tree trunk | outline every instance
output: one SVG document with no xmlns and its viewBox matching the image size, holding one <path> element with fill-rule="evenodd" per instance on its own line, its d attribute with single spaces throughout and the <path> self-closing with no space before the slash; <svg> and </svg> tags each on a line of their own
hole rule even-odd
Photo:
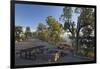
<svg viewBox="0 0 100 69">
<path fill-rule="evenodd" d="M 80 24 L 78 22 L 77 26 L 76 37 L 76 49 L 75 54 L 77 54 L 79 50 L 79 36 L 80 28 Z"/>
<path fill-rule="evenodd" d="M 79 41 L 79 31 L 77 31 L 76 38 L 76 51 L 75 51 L 77 55 L 78 51 Z"/>
</svg>

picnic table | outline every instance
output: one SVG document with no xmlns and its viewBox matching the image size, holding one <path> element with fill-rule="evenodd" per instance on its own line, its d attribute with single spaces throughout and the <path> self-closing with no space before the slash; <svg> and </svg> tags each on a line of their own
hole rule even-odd
<svg viewBox="0 0 100 69">
<path fill-rule="evenodd" d="M 37 47 L 33 47 L 25 49 L 20 50 L 19 53 L 21 58 L 33 60 L 43 60 L 49 62 L 57 62 L 61 57 L 65 57 L 63 56 L 67 54 L 65 51 L 55 48 L 47 48 L 44 46 L 35 46 Z"/>
<path fill-rule="evenodd" d="M 35 46 L 37 47 L 26 48 L 28 49 L 23 49 L 19 51 L 19 56 L 22 58 L 31 59 L 35 59 L 36 58 L 36 54 L 43 53 L 43 50 L 44 46 Z"/>
</svg>

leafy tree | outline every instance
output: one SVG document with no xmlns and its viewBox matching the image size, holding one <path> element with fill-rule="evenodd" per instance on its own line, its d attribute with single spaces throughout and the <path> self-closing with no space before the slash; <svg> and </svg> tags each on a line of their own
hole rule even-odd
<svg viewBox="0 0 100 69">
<path fill-rule="evenodd" d="M 20 41 L 21 37 L 22 32 L 23 34 L 23 30 L 22 26 L 16 26 L 15 29 L 15 37 L 16 41 Z"/>
<path fill-rule="evenodd" d="M 27 39 L 31 37 L 32 37 L 32 35 L 30 27 L 26 27 L 25 34 L 26 39 Z"/>
<path fill-rule="evenodd" d="M 72 7 L 66 7 L 66 5 L 63 9 L 63 14 L 61 15 L 61 19 L 63 19 L 65 23 L 66 20 L 67 22 L 71 21 L 72 15 L 72 11 L 73 13 Z"/>
<path fill-rule="evenodd" d="M 42 23 L 40 23 L 37 28 L 38 34 L 39 39 L 47 41 L 48 37 L 48 28 L 46 27 L 47 26 Z"/>
<path fill-rule="evenodd" d="M 75 28 L 75 24 L 72 20 L 72 18 L 73 12 L 72 7 L 64 7 L 63 10 L 63 15 L 62 13 L 61 18 L 64 22 L 64 30 L 70 32 L 72 36 L 72 46 L 73 46 L 75 35 L 75 30 L 76 32 Z"/>
<path fill-rule="evenodd" d="M 33 38 L 37 38 L 37 32 L 32 32 L 32 36 Z"/>
<path fill-rule="evenodd" d="M 76 47 L 77 45 L 76 49 L 78 52 L 79 46 L 79 37 L 80 35 L 79 34 L 81 29 L 84 29 L 84 33 L 86 33 L 83 35 L 88 35 L 89 34 L 90 36 L 89 32 L 90 34 L 92 29 L 87 28 L 86 30 L 86 27 L 91 26 L 93 29 L 94 25 L 95 21 L 94 23 L 95 19 L 94 21 L 95 17 L 94 19 L 95 15 L 94 17 L 94 12 L 93 8 L 84 8 L 80 7 L 82 8 L 77 8 L 75 9 L 76 13 L 79 13 L 80 14 L 78 18 L 77 28 L 76 39 Z M 87 31 L 88 29 L 88 33 Z"/>
<path fill-rule="evenodd" d="M 39 23 L 38 28 L 37 26 L 37 31 L 44 31 L 42 30 L 46 29 L 46 25 L 42 24 L 44 23 Z"/>
<path fill-rule="evenodd" d="M 91 36 L 91 35 L 93 31 L 92 27 L 89 25 L 87 27 L 86 25 L 83 29 L 82 27 L 82 32 L 84 37 L 88 37 Z"/>
<path fill-rule="evenodd" d="M 73 40 L 72 38 L 73 41 L 74 41 L 74 38 L 76 38 L 76 43 L 75 41 L 76 45 L 75 47 L 76 51 L 76 54 L 78 52 L 79 42 L 80 30 L 86 26 L 90 25 L 90 27 L 91 25 L 93 29 L 94 27 L 94 20 L 95 22 L 94 18 L 95 20 L 94 16 L 95 18 L 94 14 L 94 10 L 91 8 L 82 8 L 84 7 L 77 8 L 73 7 L 75 8 L 71 7 L 64 7 L 63 10 L 63 15 L 62 13 L 61 18 L 64 22 L 64 30 L 65 30 L 71 33 L 72 35 Z M 79 15 L 78 20 L 76 25 L 74 22 L 72 22 L 72 17 L 74 13 L 77 13 Z M 73 46 L 73 42 L 72 43 Z M 74 11 L 76 12 L 73 12 Z M 76 29 L 75 27 L 76 26 Z"/>
<path fill-rule="evenodd" d="M 55 43 L 56 44 L 59 40 L 60 42 L 60 35 L 62 31 L 63 27 L 62 29 L 62 24 L 61 24 L 57 21 L 56 20 L 56 19 L 51 16 L 48 16 L 46 20 L 46 21 L 48 25 L 49 32 L 49 36 L 50 40 L 49 38 L 50 41 Z"/>
<path fill-rule="evenodd" d="M 58 21 L 54 20 L 56 19 L 51 16 L 48 16 L 46 20 L 46 21 L 48 25 L 50 30 L 52 31 L 56 31 L 60 33 L 61 32 L 63 27 L 62 24 L 61 25 Z"/>
</svg>

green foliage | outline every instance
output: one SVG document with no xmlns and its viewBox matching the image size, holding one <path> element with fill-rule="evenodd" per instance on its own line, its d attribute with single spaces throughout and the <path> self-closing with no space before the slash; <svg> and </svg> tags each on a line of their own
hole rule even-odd
<svg viewBox="0 0 100 69">
<path fill-rule="evenodd" d="M 31 37 L 32 37 L 32 35 L 30 27 L 26 27 L 25 34 L 26 39 L 27 39 Z"/>
<path fill-rule="evenodd" d="M 48 30 L 46 29 L 44 30 L 43 30 L 39 32 L 38 31 L 38 35 L 39 39 L 46 41 L 47 41 L 48 37 Z"/>
<path fill-rule="evenodd" d="M 65 31 L 69 31 L 72 35 L 73 38 L 75 35 L 75 23 L 71 21 L 73 15 L 72 11 L 73 13 L 72 7 L 64 7 L 63 10 L 63 15 L 62 13 L 61 17 L 64 21 L 64 29 Z"/>
<path fill-rule="evenodd" d="M 42 30 L 46 29 L 46 25 L 42 24 L 44 23 L 39 23 L 38 27 L 37 28 L 38 31 L 42 31 Z"/>
<path fill-rule="evenodd" d="M 48 16 L 46 20 L 46 21 L 48 25 L 50 30 L 55 31 L 61 32 L 62 28 L 62 26 L 59 22 L 55 20 L 56 19 L 51 16 Z"/>
<path fill-rule="evenodd" d="M 51 42 L 54 42 L 56 44 L 59 40 L 60 42 L 60 35 L 63 29 L 63 26 L 51 16 L 48 16 L 46 20 L 49 27 L 50 32 L 49 35 L 51 36 L 49 36 L 51 40 Z"/>
<path fill-rule="evenodd" d="M 95 24 L 95 19 L 94 12 L 93 8 L 87 8 L 79 7 L 81 8 L 74 7 L 74 10 L 73 7 L 64 7 L 63 10 L 63 15 L 62 13 L 61 18 L 64 22 L 64 30 L 71 33 L 73 35 L 71 36 L 70 36 L 72 40 L 76 39 L 76 43 L 75 41 L 76 45 L 75 47 L 77 52 L 78 52 L 79 46 L 79 40 L 80 34 L 78 33 L 82 32 L 84 36 L 81 37 L 88 36 L 90 36 L 94 29 L 94 24 L 95 26 L 94 22 Z M 72 20 L 73 14 L 75 13 L 79 15 L 78 20 L 76 25 Z M 73 46 L 73 41 L 72 44 Z"/>
<path fill-rule="evenodd" d="M 87 27 L 86 25 L 83 29 L 82 27 L 82 32 L 84 37 L 88 37 L 92 34 L 93 30 L 91 26 L 89 24 Z"/>
<path fill-rule="evenodd" d="M 94 26 L 94 20 L 95 22 L 94 17 L 94 12 L 93 8 L 80 8 L 80 12 L 81 10 L 80 15 L 78 19 L 78 23 L 80 23 L 80 27 L 82 27 L 93 24 Z"/>
<path fill-rule="evenodd" d="M 64 30 L 67 30 L 69 26 L 69 23 L 65 22 L 64 25 Z"/>
<path fill-rule="evenodd" d="M 47 41 L 48 35 L 48 28 L 46 27 L 47 26 L 42 23 L 40 23 L 37 28 L 38 36 L 39 39 Z"/>
<path fill-rule="evenodd" d="M 42 23 L 39 24 L 37 28 L 38 35 L 39 39 L 44 40 L 51 43 L 56 44 L 59 40 L 60 42 L 60 35 L 63 29 L 62 26 L 63 28 L 62 23 L 61 25 L 58 21 L 54 20 L 56 19 L 51 16 L 48 16 L 46 19 L 47 25 L 45 25 Z"/>
<path fill-rule="evenodd" d="M 65 21 L 70 21 L 72 17 L 72 11 L 73 13 L 72 7 L 66 7 L 66 5 L 63 9 L 63 15 L 62 13 L 61 18 Z"/>
<path fill-rule="evenodd" d="M 33 38 L 37 38 L 37 32 L 32 32 L 32 36 Z"/>
<path fill-rule="evenodd" d="M 78 18 L 78 23 L 77 23 L 77 42 L 76 43 L 77 43 L 77 48 L 78 48 L 78 38 L 80 36 L 79 34 L 81 32 L 83 33 L 83 36 L 80 37 L 84 37 L 88 39 L 84 40 L 83 38 L 82 40 L 84 40 L 82 43 L 87 46 L 87 49 L 91 46 L 92 43 L 94 43 L 94 41 L 89 39 L 89 38 L 94 30 L 94 26 L 95 24 L 94 23 L 95 23 L 95 20 L 94 19 L 95 19 L 94 12 L 93 8 L 76 8 L 77 11 L 78 11 L 78 13 L 80 14 Z M 88 50 L 85 50 L 86 53 L 90 52 Z M 89 41 L 92 41 L 92 43 L 90 42 Z M 91 36 L 94 37 L 94 35 Z M 88 41 L 88 42 L 87 42 Z M 92 47 L 93 48 L 93 47 Z"/>
<path fill-rule="evenodd" d="M 21 26 L 16 26 L 15 29 L 15 40 L 19 42 L 20 41 L 22 41 L 32 37 L 32 33 L 30 29 L 30 27 L 26 27 L 26 29 L 24 33 L 23 31 L 23 27 Z"/>
<path fill-rule="evenodd" d="M 20 26 L 16 26 L 15 29 L 15 39 L 16 41 L 20 41 L 21 37 L 21 35 L 23 32 L 23 28 Z"/>
<path fill-rule="evenodd" d="M 73 12 L 72 7 L 64 7 L 63 10 L 63 14 L 62 12 L 61 18 L 64 22 L 64 30 L 71 33 L 72 43 L 72 47 L 73 45 L 75 36 L 76 32 L 75 34 L 76 31 L 75 24 L 72 20 Z"/>
</svg>

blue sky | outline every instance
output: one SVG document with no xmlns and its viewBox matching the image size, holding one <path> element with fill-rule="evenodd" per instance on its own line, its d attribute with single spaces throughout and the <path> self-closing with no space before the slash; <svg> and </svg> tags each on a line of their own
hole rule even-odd
<svg viewBox="0 0 100 69">
<path fill-rule="evenodd" d="M 37 27 L 39 23 L 43 23 L 46 24 L 45 20 L 47 16 L 52 16 L 57 20 L 59 21 L 59 18 L 63 12 L 63 6 L 49 6 L 39 5 L 35 5 L 21 4 L 16 4 L 15 7 L 15 25 L 19 25 L 24 27 L 28 26 L 32 28 L 30 29 L 34 30 L 32 31 L 36 30 Z M 73 21 L 77 22 L 77 14 L 74 14 L 72 18 Z M 63 24 L 61 21 L 60 22 Z"/>
</svg>

